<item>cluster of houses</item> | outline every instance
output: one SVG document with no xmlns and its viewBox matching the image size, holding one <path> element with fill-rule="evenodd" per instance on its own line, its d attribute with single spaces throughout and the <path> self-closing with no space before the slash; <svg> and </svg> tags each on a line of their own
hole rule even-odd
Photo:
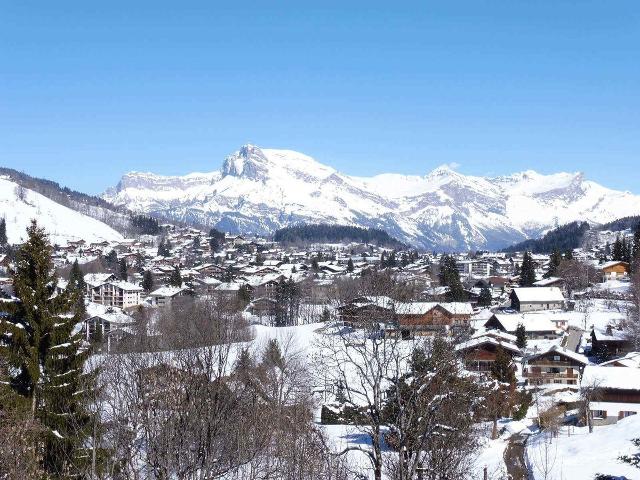
<svg viewBox="0 0 640 480">
<path fill-rule="evenodd" d="M 300 303 L 309 307 L 307 321 L 334 320 L 355 328 L 371 325 L 372 321 L 387 334 L 403 338 L 433 335 L 446 335 L 454 339 L 468 369 L 477 372 L 489 372 L 499 350 L 511 357 L 521 382 L 531 387 L 558 386 L 574 389 L 598 376 L 600 399 L 593 407 L 594 417 L 605 423 L 640 411 L 640 381 L 621 382 L 618 377 L 632 379 L 640 373 L 640 359 L 620 322 L 587 324 L 566 295 L 562 279 L 545 275 L 551 265 L 549 255 L 532 255 L 538 279 L 532 287 L 520 287 L 518 274 L 524 255 L 487 252 L 455 255 L 456 264 L 468 301 L 448 302 L 448 288 L 438 284 L 436 275 L 441 255 L 433 253 L 393 252 L 394 261 L 390 263 L 391 249 L 367 244 L 321 244 L 298 247 L 282 245 L 264 239 L 227 235 L 214 241 L 198 229 L 163 225 L 164 252 L 158 248 L 158 237 L 143 236 L 114 243 L 87 243 L 81 240 L 55 247 L 54 260 L 57 267 L 66 268 L 77 259 L 82 268 L 104 263 L 103 258 L 116 256 L 118 265 L 126 264 L 126 272 L 102 269 L 84 275 L 87 316 L 83 327 L 87 341 L 104 340 L 109 348 L 136 329 L 135 311 L 141 308 L 162 308 L 182 296 L 215 297 L 232 301 L 242 298 L 241 309 L 255 321 L 268 321 L 276 314 L 278 286 L 286 281 L 302 285 Z M 398 301 L 388 296 L 360 296 L 339 304 L 335 290 L 339 279 L 361 276 L 369 271 L 387 269 L 393 276 L 411 288 L 410 300 Z M 625 262 L 602 262 L 600 249 L 575 250 L 573 257 L 598 267 L 602 281 L 627 280 L 631 271 Z M 9 266 L 2 257 L 0 266 L 0 288 L 10 294 Z M 490 308 L 478 308 L 479 296 L 488 289 L 492 299 Z M 525 349 L 516 345 L 518 330 L 523 328 L 529 346 Z M 144 289 L 143 277 L 151 275 L 152 287 Z M 180 279 L 179 285 L 172 278 L 177 271 Z"/>
</svg>

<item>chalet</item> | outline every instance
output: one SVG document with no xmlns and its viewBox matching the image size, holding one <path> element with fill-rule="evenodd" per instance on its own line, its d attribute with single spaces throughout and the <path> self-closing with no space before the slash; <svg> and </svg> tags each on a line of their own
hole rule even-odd
<svg viewBox="0 0 640 480">
<path fill-rule="evenodd" d="M 603 281 L 625 278 L 629 276 L 630 270 L 630 266 L 628 262 L 620 261 L 611 261 L 600 265 L 600 270 L 602 273 Z"/>
<path fill-rule="evenodd" d="M 443 303 L 425 302 L 413 302 L 409 303 L 396 303 L 396 312 L 398 327 L 404 336 L 408 336 L 412 334 L 428 334 L 436 332 L 447 331 L 452 328 L 459 328 L 468 326 L 473 310 L 470 303 L 460 302 Z"/>
<path fill-rule="evenodd" d="M 563 309 L 565 300 L 560 288 L 554 287 L 526 287 L 524 288 L 514 288 L 510 296 L 512 308 L 518 311 L 523 312 L 543 310 Z"/>
<path fill-rule="evenodd" d="M 247 310 L 250 314 L 259 317 L 260 319 L 265 318 L 270 318 L 275 316 L 276 309 L 277 303 L 275 299 L 262 297 L 254 300 L 248 305 Z"/>
<path fill-rule="evenodd" d="M 628 416 L 640 413 L 640 369 L 632 368 L 611 368 L 600 366 L 587 366 L 584 370 L 581 383 L 582 388 L 589 389 L 594 389 L 589 405 L 594 425 L 601 425 L 612 424 Z"/>
<path fill-rule="evenodd" d="M 484 324 L 485 329 L 496 329 L 514 335 L 520 323 L 524 326 L 527 338 L 532 339 L 555 339 L 562 335 L 562 331 L 555 326 L 557 325 L 544 315 L 503 314 L 493 314 Z"/>
<path fill-rule="evenodd" d="M 216 278 L 212 277 L 201 277 L 194 280 L 194 285 L 196 292 L 201 295 L 209 295 L 214 293 L 215 288 L 221 284 L 222 282 Z"/>
<path fill-rule="evenodd" d="M 126 281 L 118 281 L 114 274 L 104 273 L 102 274 L 87 274 L 84 278 L 86 286 L 86 297 L 92 302 L 107 306 L 122 308 L 127 308 L 141 304 L 141 296 L 142 288 Z"/>
<path fill-rule="evenodd" d="M 578 381 L 581 373 L 586 365 L 590 363 L 586 357 L 558 345 L 554 345 L 546 351 L 537 353 L 527 356 L 524 360 L 523 375 L 529 384 L 533 385 L 552 384 L 557 384 L 578 385 Z"/>
<path fill-rule="evenodd" d="M 337 312 L 340 319 L 344 324 L 354 326 L 361 326 L 373 323 L 391 323 L 395 321 L 395 307 L 394 302 L 391 298 L 384 296 L 362 296 L 354 299 L 348 303 L 342 305 L 337 308 Z"/>
<path fill-rule="evenodd" d="M 459 344 L 455 346 L 455 350 L 462 355 L 466 370 L 481 372 L 489 372 L 496 359 L 498 349 L 502 348 L 512 359 L 517 356 L 521 355 L 519 348 L 515 344 L 487 335 L 481 335 Z"/>
<path fill-rule="evenodd" d="M 94 304 L 88 304 L 87 313 L 91 316 L 83 322 L 83 332 L 87 341 L 96 341 L 107 340 L 107 351 L 110 351 L 112 337 L 115 331 L 124 329 L 126 327 L 130 327 L 136 324 L 135 319 L 125 313 L 120 309 L 112 307 L 104 307 Z"/>
<path fill-rule="evenodd" d="M 593 354 L 601 358 L 609 358 L 623 355 L 633 350 L 633 344 L 628 335 L 621 327 L 610 324 L 604 328 L 593 327 L 591 334 L 591 347 Z"/>
<path fill-rule="evenodd" d="M 149 294 L 149 296 L 152 305 L 162 307 L 172 302 L 175 298 L 183 296 L 189 294 L 189 289 L 182 287 L 164 286 L 155 290 Z"/>
<path fill-rule="evenodd" d="M 600 366 L 613 367 L 636 368 L 640 368 L 640 352 L 628 352 L 625 356 L 604 362 L 600 364 Z"/>
<path fill-rule="evenodd" d="M 564 285 L 564 279 L 557 277 L 548 277 L 550 278 L 545 278 L 541 280 L 534 282 L 533 287 L 555 287 L 562 288 Z"/>
</svg>

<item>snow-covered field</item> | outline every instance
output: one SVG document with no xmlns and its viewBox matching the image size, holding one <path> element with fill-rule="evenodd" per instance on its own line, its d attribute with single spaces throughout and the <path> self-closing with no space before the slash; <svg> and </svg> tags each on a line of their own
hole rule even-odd
<svg viewBox="0 0 640 480">
<path fill-rule="evenodd" d="M 589 434 L 587 428 L 569 427 L 563 427 L 560 431 L 559 436 L 550 440 L 548 434 L 542 434 L 532 437 L 527 444 L 527 453 L 535 480 L 566 479 L 593 479 L 597 473 L 612 475 L 629 479 L 640 479 L 640 470 L 617 460 L 620 455 L 637 454 L 637 450 L 629 440 L 640 437 L 640 416 L 632 416 L 620 421 L 614 425 L 595 427 L 593 433 Z"/>
<path fill-rule="evenodd" d="M 36 219 L 39 225 L 44 228 L 49 235 L 51 242 L 64 245 L 70 240 L 76 240 L 83 239 L 89 242 L 108 241 L 119 241 L 123 239 L 122 235 L 103 223 L 57 203 L 38 193 L 27 189 L 23 189 L 19 199 L 17 184 L 5 177 L 0 177 L 0 216 L 5 218 L 9 243 L 13 244 L 22 242 L 26 237 L 26 229 L 32 219 Z"/>
</svg>

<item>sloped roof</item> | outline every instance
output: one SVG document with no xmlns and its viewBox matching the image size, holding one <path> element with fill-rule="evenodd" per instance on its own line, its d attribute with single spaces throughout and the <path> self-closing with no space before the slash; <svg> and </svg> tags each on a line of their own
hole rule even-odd
<svg viewBox="0 0 640 480">
<path fill-rule="evenodd" d="M 628 368 L 614 368 L 603 366 L 596 366 L 588 365 L 584 370 L 581 383 L 584 386 L 595 386 L 599 388 L 607 388 L 640 391 L 640 369 Z"/>
<path fill-rule="evenodd" d="M 521 287 L 512 289 L 520 302 L 529 303 L 543 303 L 548 302 L 553 303 L 560 302 L 564 302 L 564 297 L 561 291 L 558 287 Z"/>
</svg>

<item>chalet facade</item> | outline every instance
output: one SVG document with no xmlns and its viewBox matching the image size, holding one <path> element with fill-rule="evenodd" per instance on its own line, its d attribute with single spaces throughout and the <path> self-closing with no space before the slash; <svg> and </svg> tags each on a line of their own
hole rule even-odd
<svg viewBox="0 0 640 480">
<path fill-rule="evenodd" d="M 619 327 L 610 325 L 603 329 L 596 327 L 593 328 L 591 334 L 591 348 L 593 354 L 602 359 L 608 359 L 614 357 L 622 356 L 633 351 L 633 343 L 629 338 L 626 332 Z"/>
<path fill-rule="evenodd" d="M 511 307 L 520 312 L 526 312 L 544 310 L 550 310 L 563 309 L 565 300 L 561 290 L 557 287 L 528 287 L 526 288 L 514 288 L 511 293 L 510 297 L 511 301 Z"/>
<path fill-rule="evenodd" d="M 396 304 L 396 314 L 398 327 L 405 336 L 413 334 L 430 334 L 468 326 L 473 310 L 470 303 L 459 302 L 443 303 L 421 302 L 415 302 L 411 303 L 400 303 Z"/>
<path fill-rule="evenodd" d="M 630 266 L 628 262 L 620 261 L 612 261 L 604 263 L 600 266 L 600 270 L 602 273 L 603 281 L 612 280 L 623 278 L 627 278 L 630 273 Z"/>
<path fill-rule="evenodd" d="M 523 314 L 494 314 L 485 322 L 484 327 L 487 329 L 494 329 L 514 335 L 519 325 L 522 324 L 525 328 L 526 337 L 533 340 L 542 339 L 546 339 L 551 340 L 559 338 L 562 334 L 562 330 L 557 327 L 556 322 L 549 319 L 546 315 L 536 314 L 525 315 Z"/>
<path fill-rule="evenodd" d="M 589 408 L 594 425 L 603 425 L 612 424 L 626 417 L 640 413 L 640 369 L 634 368 L 615 368 L 599 366 L 586 366 L 582 378 L 582 388 L 595 389 L 589 404 Z"/>
<path fill-rule="evenodd" d="M 529 384 L 533 385 L 554 384 L 578 385 L 581 373 L 589 362 L 586 357 L 557 345 L 555 345 L 545 352 L 537 353 L 526 357 L 523 369 L 523 375 Z"/>
<path fill-rule="evenodd" d="M 519 348 L 514 344 L 492 336 L 484 335 L 479 337 L 473 338 L 465 342 L 456 345 L 455 350 L 462 355 L 465 366 L 468 371 L 485 372 L 490 372 L 493 364 L 495 363 L 498 350 L 500 348 L 512 358 L 522 355 Z"/>
</svg>

